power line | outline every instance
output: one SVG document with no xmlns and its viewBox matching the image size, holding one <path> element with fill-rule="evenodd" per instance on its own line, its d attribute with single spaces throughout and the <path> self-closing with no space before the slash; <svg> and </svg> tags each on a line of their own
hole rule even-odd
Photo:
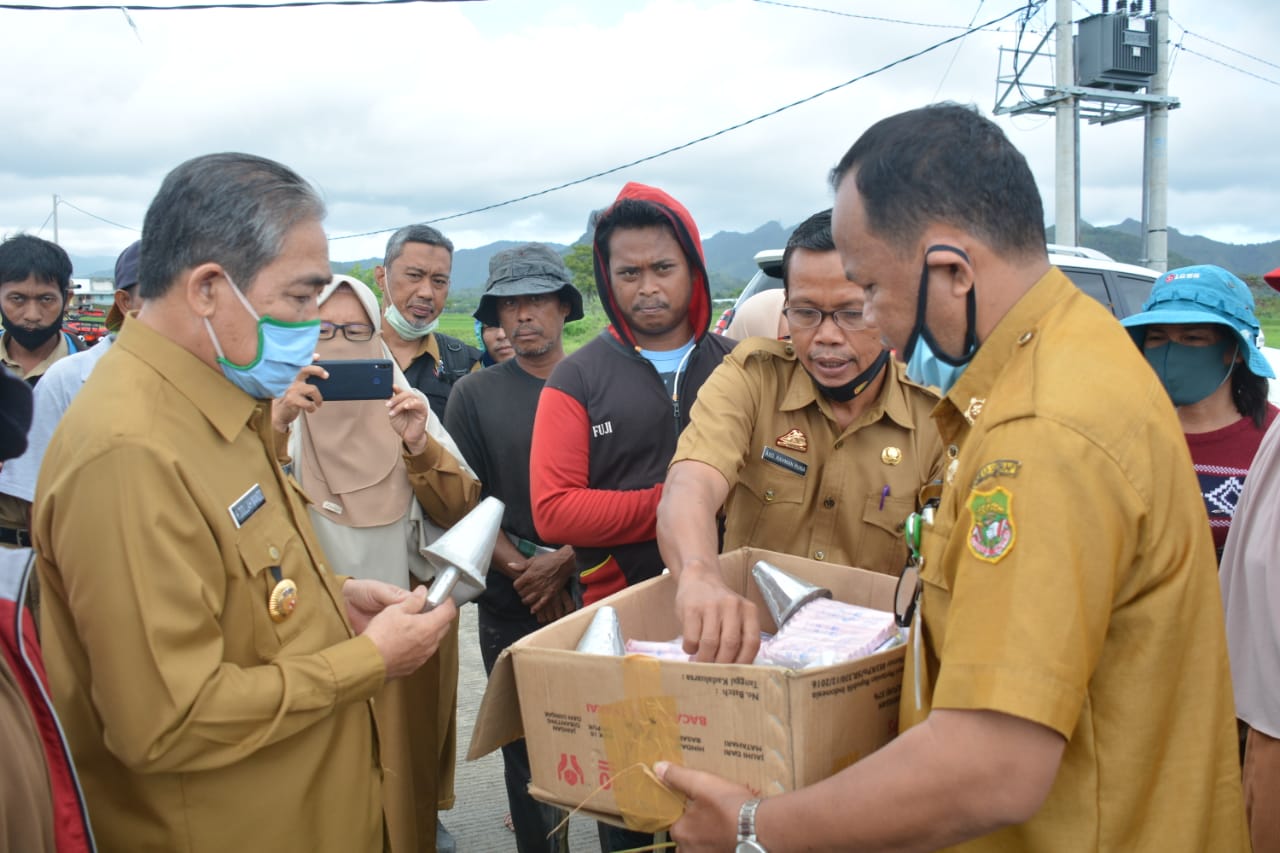
<svg viewBox="0 0 1280 853">
<path fill-rule="evenodd" d="M 18 11 L 51 11 L 55 12 L 116 10 L 128 12 L 133 11 L 183 11 L 225 9 L 241 10 L 295 8 L 325 6 L 366 6 L 397 5 L 415 3 L 464 2 L 480 2 L 480 0 L 296 0 L 296 2 L 262 3 L 206 3 L 165 6 L 147 5 L 119 5 L 85 4 L 62 6 L 54 6 L 0 3 L 0 9 Z"/>
<path fill-rule="evenodd" d="M 1271 67 L 1280 69 L 1280 64 L 1275 63 L 1261 58 L 1202 35 L 1198 33 L 1186 29 L 1181 23 L 1174 20 L 1175 24 L 1182 28 L 1184 35 L 1190 35 L 1242 56 Z M 1169 20 L 1173 20 L 1171 16 Z"/>
<path fill-rule="evenodd" d="M 829 14 L 839 16 L 880 22 L 895 23 L 929 28 L 952 29 L 967 29 L 959 25 L 939 24 L 882 17 L 844 12 L 835 10 L 772 0 L 754 0 L 754 2 L 788 8 Z"/>
<path fill-rule="evenodd" d="M 92 213 L 81 208 L 63 198 L 59 197 L 58 204 L 67 206 L 83 214 L 107 224 L 137 233 L 141 233 L 141 229 L 121 224 Z"/>
<path fill-rule="evenodd" d="M 797 107 L 903 64 L 994 25 L 1025 10 L 1032 11 L 1042 5 L 1047 0 L 1032 0 L 1028 3 L 976 27 L 969 29 L 846 81 L 735 124 L 643 157 L 582 177 L 507 200 L 428 220 L 424 224 L 436 224 L 496 209 L 549 194 L 597 179 L 689 148 Z M 378 235 L 396 230 L 397 226 L 364 232 L 331 237 L 330 241 Z"/>
<path fill-rule="evenodd" d="M 1280 86 L 1280 81 L 1273 80 L 1230 64 L 1220 60 L 1186 47 L 1182 45 L 1178 45 L 1178 49 L 1227 68 L 1276 86 Z"/>
<path fill-rule="evenodd" d="M 36 236 L 40 235 L 53 216 L 53 211 L 51 211 L 36 232 Z"/>
<path fill-rule="evenodd" d="M 952 55 L 935 91 L 931 100 L 936 100 L 962 48 L 962 44 L 958 44 Z M 976 19 L 986 1 L 984 0 L 979 0 L 978 4 L 974 11 L 967 26 L 971 27 Z"/>
</svg>

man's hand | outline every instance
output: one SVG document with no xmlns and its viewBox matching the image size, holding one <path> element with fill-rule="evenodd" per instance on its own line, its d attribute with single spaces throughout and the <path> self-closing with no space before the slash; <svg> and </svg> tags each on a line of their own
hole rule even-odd
<svg viewBox="0 0 1280 853">
<path fill-rule="evenodd" d="M 550 554 L 537 554 L 521 563 L 512 563 L 510 568 L 518 573 L 513 586 L 524 604 L 535 614 L 542 610 L 563 590 L 574 567 L 574 554 L 571 547 L 565 546 Z"/>
<path fill-rule="evenodd" d="M 362 634 L 370 638 L 384 658 L 388 679 L 409 675 L 423 665 L 435 652 L 457 614 L 457 610 L 451 598 L 447 598 L 441 605 L 426 613 L 421 612 L 427 597 L 427 587 L 420 586 L 402 600 L 388 606 L 370 620 Z"/>
<path fill-rule="evenodd" d="M 687 565 L 679 576 L 676 598 L 676 613 L 681 622 L 684 640 L 683 649 L 698 662 L 735 663 L 752 663 L 759 648 L 760 636 L 759 621 L 755 605 L 728 588 L 720 574 L 718 566 Z"/>
<path fill-rule="evenodd" d="M 576 609 L 576 604 L 567 587 L 561 589 L 559 593 L 544 607 L 534 612 L 540 625 L 549 624 L 570 613 Z"/>
<path fill-rule="evenodd" d="M 307 383 L 307 378 L 313 376 L 326 380 L 330 374 L 319 365 L 311 364 L 302 368 L 282 396 L 272 402 L 272 423 L 275 430 L 281 433 L 287 432 L 293 421 L 303 412 L 314 412 L 323 404 L 323 397 L 318 387 Z"/>
<path fill-rule="evenodd" d="M 393 386 L 394 396 L 387 401 L 391 427 L 400 436 L 409 453 L 416 456 L 424 450 L 427 444 L 427 426 L 429 411 L 427 402 L 416 392 Z"/>
<path fill-rule="evenodd" d="M 342 589 L 347 617 L 357 635 L 363 633 L 372 618 L 389 606 L 403 601 L 410 596 L 410 592 L 396 585 L 377 580 L 349 578 L 344 582 Z"/>
<path fill-rule="evenodd" d="M 718 851 L 732 851 L 736 845 L 738 817 L 742 804 L 756 795 L 750 789 L 709 773 L 690 769 L 665 762 L 658 762 L 654 767 L 655 774 L 665 785 L 687 797 L 684 815 L 672 826 L 670 833 L 681 853 L 714 853 Z"/>
</svg>

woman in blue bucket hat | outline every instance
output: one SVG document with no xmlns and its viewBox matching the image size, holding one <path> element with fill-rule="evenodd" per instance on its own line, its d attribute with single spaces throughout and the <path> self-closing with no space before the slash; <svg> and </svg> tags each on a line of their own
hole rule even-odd
<svg viewBox="0 0 1280 853">
<path fill-rule="evenodd" d="M 1260 327 L 1254 312 L 1254 300 L 1247 284 L 1226 270 L 1209 264 L 1174 269 L 1157 281 L 1141 312 L 1122 321 L 1144 353 L 1177 408 L 1203 494 L 1219 561 L 1243 483 L 1263 435 L 1277 414 L 1277 408 L 1268 402 L 1269 380 L 1276 377 L 1269 362 L 1259 349 Z"/>
</svg>

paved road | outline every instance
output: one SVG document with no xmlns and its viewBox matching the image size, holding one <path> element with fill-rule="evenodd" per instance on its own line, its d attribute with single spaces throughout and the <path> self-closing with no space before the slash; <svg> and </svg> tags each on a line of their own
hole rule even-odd
<svg viewBox="0 0 1280 853">
<path fill-rule="evenodd" d="M 458 758 L 456 782 L 456 804 L 453 810 L 441 814 L 444 824 L 455 837 L 459 853 L 500 853 L 516 850 L 514 836 L 502 824 L 507 807 L 500 750 L 473 762 L 465 761 L 474 721 L 485 688 L 486 678 L 478 647 L 476 606 L 468 605 L 461 610 L 460 671 L 458 707 Z M 573 853 L 599 853 L 595 822 L 576 816 L 570 823 L 570 847 Z"/>
</svg>

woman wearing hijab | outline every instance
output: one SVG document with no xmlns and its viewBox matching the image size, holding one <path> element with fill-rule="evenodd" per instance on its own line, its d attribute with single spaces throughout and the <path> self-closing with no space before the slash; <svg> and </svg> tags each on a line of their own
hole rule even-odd
<svg viewBox="0 0 1280 853">
<path fill-rule="evenodd" d="M 1269 380 L 1275 377 L 1270 364 L 1258 349 L 1260 327 L 1254 312 L 1254 300 L 1246 283 L 1224 269 L 1209 264 L 1171 270 L 1156 283 L 1141 312 L 1122 320 L 1160 379 L 1177 410 L 1199 480 L 1219 562 L 1244 481 L 1263 436 L 1278 412 L 1268 401 Z"/>
<path fill-rule="evenodd" d="M 394 368 L 394 394 L 390 400 L 324 402 L 316 386 L 305 383 L 308 376 L 325 374 L 321 367 L 307 366 L 273 409 L 273 423 L 281 434 L 293 427 L 288 446 L 297 479 L 312 501 L 309 509 L 318 538 L 335 572 L 386 581 L 407 588 L 430 577 L 431 570 L 417 550 L 476 506 L 481 487 L 421 393 L 412 390 L 398 368 Z M 381 745 L 384 807 L 392 851 L 434 851 L 437 825 L 438 776 L 445 727 L 451 726 L 455 703 L 442 703 L 438 654 L 411 676 L 386 683 L 374 703 Z M 317 350 L 321 360 L 391 359 L 380 338 L 378 302 L 372 291 L 358 279 L 337 275 L 320 294 L 321 337 Z"/>
</svg>

